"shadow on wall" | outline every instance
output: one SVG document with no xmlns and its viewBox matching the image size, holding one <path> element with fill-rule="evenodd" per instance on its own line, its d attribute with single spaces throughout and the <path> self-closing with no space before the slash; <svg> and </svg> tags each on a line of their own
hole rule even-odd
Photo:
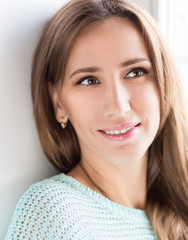
<svg viewBox="0 0 188 240">
<path fill-rule="evenodd" d="M 33 119 L 30 92 L 30 83 L 31 65 L 34 49 L 39 38 L 43 26 L 46 21 L 60 6 L 66 2 L 65 0 L 29 0 L 25 1 L 17 0 L 1 0 L 0 6 L 0 77 L 1 81 L 0 94 L 0 112 L 1 116 L 0 133 L 0 197 L 1 214 L 0 219 L 0 239 L 3 239 L 17 203 L 23 192 L 33 183 L 57 173 L 56 171 L 46 159 L 41 150 L 35 128 Z"/>
</svg>

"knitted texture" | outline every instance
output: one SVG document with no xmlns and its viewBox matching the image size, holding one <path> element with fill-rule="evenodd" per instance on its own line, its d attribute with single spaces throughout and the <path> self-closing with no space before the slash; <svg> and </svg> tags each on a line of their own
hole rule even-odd
<svg viewBox="0 0 188 240">
<path fill-rule="evenodd" d="M 37 183 L 31 186 L 27 192 L 23 195 L 18 205 L 13 217 L 7 233 L 6 240 L 23 240 L 21 239 L 38 240 L 56 239 L 75 240 L 155 240 L 157 239 L 147 218 L 144 211 L 123 206 L 111 201 L 98 193 L 93 191 L 89 188 L 87 188 L 71 177 L 67 176 L 64 174 L 61 174 Z"/>
</svg>

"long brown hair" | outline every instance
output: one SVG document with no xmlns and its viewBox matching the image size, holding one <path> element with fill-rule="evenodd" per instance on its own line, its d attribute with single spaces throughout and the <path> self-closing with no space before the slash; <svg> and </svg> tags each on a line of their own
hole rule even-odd
<svg viewBox="0 0 188 240">
<path fill-rule="evenodd" d="M 103 21 L 114 16 L 118 16 L 126 19 L 134 23 L 140 31 L 149 51 L 152 64 L 160 95 L 161 108 L 160 111 L 161 116 L 160 125 L 157 135 L 149 149 L 147 185 L 147 190 L 146 213 L 159 239 L 166 240 L 183 240 L 188 239 L 188 135 L 186 117 L 180 81 L 170 54 L 158 30 L 156 23 L 149 15 L 134 4 L 126 0 L 73 0 L 60 9 L 51 19 L 45 27 L 35 52 L 33 63 L 31 88 L 35 120 L 40 140 L 43 150 L 47 157 L 55 166 L 59 171 L 67 173 L 79 162 L 81 154 L 77 137 L 73 127 L 69 121 L 66 129 L 62 130 L 59 124 L 56 120 L 48 90 L 48 85 L 49 81 L 53 85 L 63 81 L 64 74 L 68 57 L 73 43 L 76 37 L 83 28 L 96 21 Z"/>
</svg>

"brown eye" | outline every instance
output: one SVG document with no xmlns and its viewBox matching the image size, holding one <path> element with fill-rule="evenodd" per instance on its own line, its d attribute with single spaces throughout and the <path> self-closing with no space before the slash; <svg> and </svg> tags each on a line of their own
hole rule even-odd
<svg viewBox="0 0 188 240">
<path fill-rule="evenodd" d="M 143 75 L 148 73 L 145 69 L 141 68 L 136 68 L 138 69 L 134 69 L 126 75 L 126 78 L 134 78 L 138 77 L 143 76 Z"/>
<path fill-rule="evenodd" d="M 77 85 L 93 85 L 101 83 L 100 82 L 97 78 L 93 77 L 86 77 L 82 78 L 82 79 L 78 81 Z"/>
</svg>

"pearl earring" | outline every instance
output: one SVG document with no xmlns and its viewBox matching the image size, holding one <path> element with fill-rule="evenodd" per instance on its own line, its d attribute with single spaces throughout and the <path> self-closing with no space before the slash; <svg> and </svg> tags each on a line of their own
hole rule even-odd
<svg viewBox="0 0 188 240">
<path fill-rule="evenodd" d="M 66 128 L 67 124 L 67 122 L 63 122 L 63 119 L 61 117 L 60 122 L 61 126 L 64 130 Z"/>
</svg>

